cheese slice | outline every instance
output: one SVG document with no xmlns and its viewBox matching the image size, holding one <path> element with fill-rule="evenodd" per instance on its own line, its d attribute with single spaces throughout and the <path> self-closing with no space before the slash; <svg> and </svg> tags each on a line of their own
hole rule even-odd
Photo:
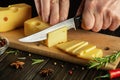
<svg viewBox="0 0 120 80">
<path fill-rule="evenodd" d="M 69 51 L 74 48 L 82 44 L 83 42 L 84 44 L 84 41 L 76 40 L 72 40 L 70 41 L 56 45 L 58 48 L 62 50 L 67 52 L 68 51 Z"/>
<path fill-rule="evenodd" d="M 42 21 L 40 17 L 33 17 L 35 18 L 28 19 L 28 20 L 24 22 L 24 32 L 25 36 L 27 36 L 33 34 L 42 30 L 49 27 L 50 25 L 47 23 Z"/>
<path fill-rule="evenodd" d="M 83 41 L 85 42 L 82 43 L 78 46 L 68 51 L 68 52 L 73 54 L 76 53 L 76 51 L 80 50 L 82 47 L 83 49 L 83 47 L 88 45 L 88 42 Z M 75 54 L 75 55 L 76 55 L 77 54 Z"/>
<path fill-rule="evenodd" d="M 91 51 L 96 48 L 96 46 L 91 44 L 89 44 L 75 51 L 73 49 L 72 53 L 76 55 L 82 55 L 86 54 L 86 53 Z M 74 51 L 74 52 L 73 53 L 73 51 Z"/>
<path fill-rule="evenodd" d="M 25 21 L 30 18 L 31 18 L 31 6 L 27 4 L 23 3 L 19 3 L 21 4 L 17 4 L 11 5 L 7 7 L 0 7 L 0 32 L 4 32 L 12 30 L 18 27 L 22 27 L 23 26 Z"/>
<path fill-rule="evenodd" d="M 67 41 L 67 27 L 63 27 L 63 28 L 58 29 L 54 31 L 47 34 L 47 40 L 45 40 L 45 44 L 49 47 L 51 47 L 58 44 L 58 43 L 62 43 Z"/>
<path fill-rule="evenodd" d="M 91 60 L 98 57 L 102 57 L 103 55 L 103 51 L 100 49 L 96 48 L 92 50 L 83 54 L 77 55 L 77 57 L 85 59 L 90 59 Z"/>
<path fill-rule="evenodd" d="M 96 48 L 96 46 L 92 44 L 87 43 L 89 42 L 77 40 L 73 40 L 71 41 L 70 41 L 56 45 L 58 46 L 56 47 L 62 50 L 71 55 L 72 55 L 76 56 L 80 58 L 86 59 L 90 60 L 88 59 L 92 59 L 96 57 L 102 57 L 103 55 L 103 53 L 101 49 Z"/>
</svg>

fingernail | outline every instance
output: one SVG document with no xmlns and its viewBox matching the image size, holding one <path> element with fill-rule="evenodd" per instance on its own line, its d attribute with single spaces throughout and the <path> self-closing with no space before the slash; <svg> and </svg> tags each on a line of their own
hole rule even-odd
<svg viewBox="0 0 120 80">
<path fill-rule="evenodd" d="M 48 17 L 43 17 L 43 19 L 42 20 L 46 22 L 48 22 Z"/>
<path fill-rule="evenodd" d="M 115 29 L 113 28 L 109 28 L 110 31 L 115 31 Z"/>
<path fill-rule="evenodd" d="M 60 22 L 65 20 L 67 18 L 63 17 L 60 17 Z"/>
<path fill-rule="evenodd" d="M 99 29 L 95 27 L 95 28 L 92 29 L 92 31 L 97 32 L 101 31 Z"/>
</svg>

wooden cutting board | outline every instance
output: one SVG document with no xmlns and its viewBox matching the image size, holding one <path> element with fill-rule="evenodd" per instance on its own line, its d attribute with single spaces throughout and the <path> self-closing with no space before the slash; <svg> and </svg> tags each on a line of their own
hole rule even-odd
<svg viewBox="0 0 120 80">
<path fill-rule="evenodd" d="M 53 47 L 49 48 L 42 44 L 41 43 L 38 47 L 38 42 L 36 43 L 23 43 L 18 41 L 18 39 L 24 37 L 24 33 L 22 28 L 18 29 L 8 32 L 4 33 L 2 33 L 0 34 L 8 38 L 10 43 L 10 47 L 18 49 L 25 51 L 31 52 L 37 54 L 45 56 L 54 58 L 59 59 L 61 60 L 70 62 L 80 64 L 85 64 L 89 61 L 87 60 L 82 59 L 78 58 L 77 58 L 66 53 L 59 50 L 55 47 Z M 69 30 L 68 33 L 68 39 L 74 39 L 88 41 L 88 42 L 97 46 L 97 48 L 99 48 L 103 49 L 104 55 L 104 56 L 113 54 L 113 52 L 117 50 L 117 51 L 120 50 L 120 38 L 118 37 L 111 36 L 98 33 L 91 32 L 82 30 Z M 118 60 L 117 60 L 113 63 L 111 63 L 105 67 L 103 68 L 106 69 L 115 69 L 117 66 L 120 60 L 119 58 Z M 106 47 L 108 47 L 111 49 L 109 50 L 105 50 Z"/>
</svg>

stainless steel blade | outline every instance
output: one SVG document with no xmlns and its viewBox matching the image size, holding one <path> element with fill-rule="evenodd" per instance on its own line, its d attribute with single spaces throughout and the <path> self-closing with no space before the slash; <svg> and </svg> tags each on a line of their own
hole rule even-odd
<svg viewBox="0 0 120 80">
<path fill-rule="evenodd" d="M 69 19 L 60 23 L 57 24 L 46 29 L 31 35 L 23 38 L 19 39 L 20 42 L 34 42 L 41 41 L 47 39 L 47 33 L 51 32 L 58 29 L 66 26 L 68 30 L 72 28 L 76 29 L 74 21 L 74 18 L 70 18 L 72 19 Z"/>
</svg>

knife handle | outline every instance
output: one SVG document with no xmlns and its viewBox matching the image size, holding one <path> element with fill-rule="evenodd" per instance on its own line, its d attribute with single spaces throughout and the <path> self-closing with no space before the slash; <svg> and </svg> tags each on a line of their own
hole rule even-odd
<svg viewBox="0 0 120 80">
<path fill-rule="evenodd" d="M 76 16 L 75 18 L 74 16 L 75 25 L 77 29 L 79 29 L 81 25 L 82 20 L 82 16 Z"/>
</svg>

